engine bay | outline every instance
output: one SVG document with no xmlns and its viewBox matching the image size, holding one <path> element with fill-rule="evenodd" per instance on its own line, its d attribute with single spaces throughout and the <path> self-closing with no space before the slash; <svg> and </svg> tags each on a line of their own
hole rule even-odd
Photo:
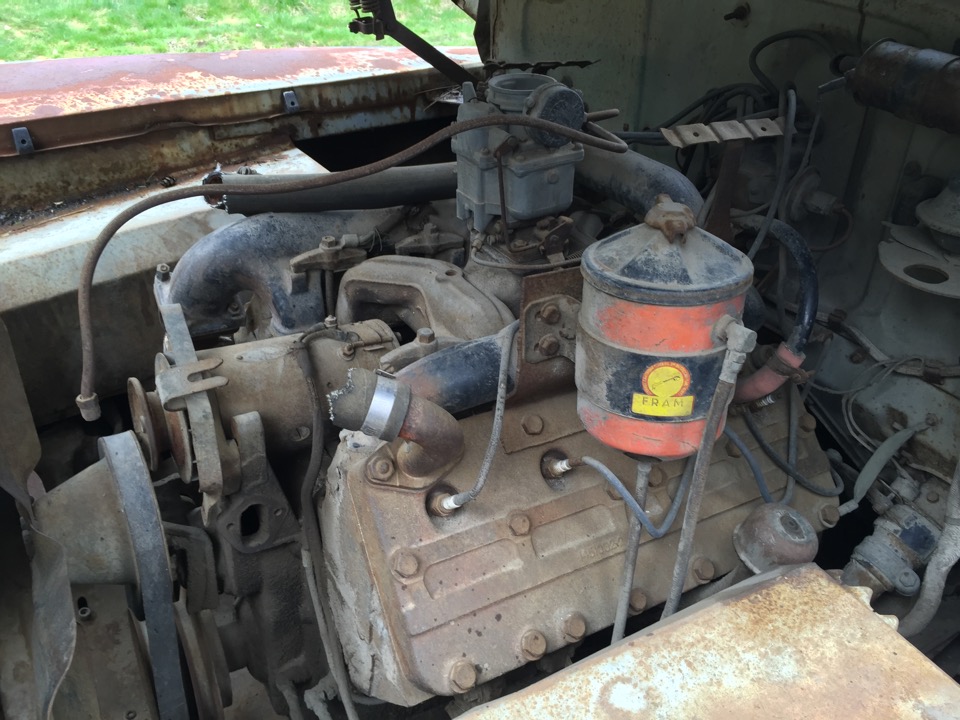
<svg viewBox="0 0 960 720">
<path fill-rule="evenodd" d="M 541 46 L 494 23 L 477 65 L 460 65 L 410 41 L 387 3 L 356 3 L 352 31 L 393 36 L 434 67 L 430 82 L 446 94 L 438 117 L 370 132 L 358 111 L 340 150 L 301 137 L 297 173 L 259 155 L 203 173 L 201 181 L 151 191 L 109 218 L 76 208 L 98 228 L 72 262 L 77 293 L 30 297 L 13 279 L 0 325 L 0 387 L 8 401 L 0 425 L 4 588 L 0 595 L 0 717 L 242 718 L 253 692 L 279 717 L 455 717 L 549 677 L 645 628 L 798 565 L 814 563 L 867 601 L 951 679 L 959 674 L 956 561 L 960 554 L 958 301 L 960 65 L 942 44 L 882 40 L 887 14 L 851 35 L 848 19 L 775 28 L 707 74 L 702 96 L 677 82 L 655 102 L 670 118 L 658 123 L 628 88 L 618 109 L 605 106 L 617 81 L 580 82 L 595 63 L 520 62 Z M 12 232 L 41 248 L 45 223 L 25 212 Z M 111 255 L 139 231 L 153 235 L 125 266 Z M 742 5 L 723 20 L 736 31 L 771 7 Z M 514 17 L 504 3 L 478 4 L 478 39 L 493 16 Z M 37 272 L 13 250 L 0 261 L 12 275 Z M 174 201 L 196 202 L 189 214 L 159 217 Z M 960 27 L 960 14 L 943 6 L 944 25 Z"/>
</svg>

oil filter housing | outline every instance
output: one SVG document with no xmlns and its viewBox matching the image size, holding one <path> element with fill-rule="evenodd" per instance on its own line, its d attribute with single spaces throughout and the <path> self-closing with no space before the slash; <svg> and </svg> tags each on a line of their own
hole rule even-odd
<svg viewBox="0 0 960 720">
<path fill-rule="evenodd" d="M 579 417 L 588 431 L 604 444 L 628 452 L 667 460 L 689 456 L 698 450 L 709 406 L 717 385 L 726 346 L 717 334 L 718 323 L 727 316 L 740 320 L 753 273 L 752 261 L 730 245 L 699 228 L 690 209 L 662 194 L 641 224 L 588 247 L 582 258 L 584 282 L 576 349 L 576 377 Z"/>
</svg>

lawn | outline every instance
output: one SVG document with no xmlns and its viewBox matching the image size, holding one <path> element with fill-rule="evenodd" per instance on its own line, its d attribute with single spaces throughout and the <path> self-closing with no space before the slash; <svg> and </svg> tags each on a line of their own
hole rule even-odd
<svg viewBox="0 0 960 720">
<path fill-rule="evenodd" d="M 6 0 L 0 20 L 0 61 L 103 55 L 119 55 L 176 52 L 206 52 L 256 48 L 346 45 L 366 45 L 376 42 L 372 37 L 351 34 L 346 26 L 353 15 L 348 0 Z M 472 20 L 449 0 L 393 0 L 399 20 L 435 45 L 472 46 Z M 386 38 L 382 43 L 396 45 Z"/>
</svg>

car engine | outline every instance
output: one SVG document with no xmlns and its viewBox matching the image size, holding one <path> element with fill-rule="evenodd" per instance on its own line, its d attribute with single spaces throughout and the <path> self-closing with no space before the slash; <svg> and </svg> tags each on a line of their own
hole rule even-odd
<svg viewBox="0 0 960 720">
<path fill-rule="evenodd" d="M 4 512 L 3 556 L 10 587 L 2 593 L 0 717 L 237 718 L 247 672 L 277 714 L 293 718 L 456 716 L 532 684 L 639 630 L 749 581 L 815 561 L 843 586 L 861 591 L 950 676 L 958 672 L 956 604 L 958 403 L 956 252 L 960 252 L 958 57 L 885 39 L 861 49 L 842 31 L 786 31 L 764 38 L 749 56 L 751 83 L 711 77 L 711 89 L 664 123 L 639 126 L 557 65 L 490 63 L 468 70 L 409 39 L 387 3 L 357 3 L 351 30 L 395 37 L 457 84 L 441 122 L 407 143 L 381 141 L 371 161 L 327 172 L 285 174 L 255 160 L 206 173 L 201 181 L 145 195 L 104 225 L 82 264 L 67 353 L 83 358 L 77 416 L 62 404 L 45 410 L 25 339 L 35 313 L 60 317 L 61 307 L 12 303 L 0 327 L 0 384 L 7 402 L 0 430 L 3 487 L 14 500 Z M 93 281 L 125 227 L 160 204 L 203 197 L 209 233 L 187 220 L 163 231 L 186 237 L 183 248 L 130 279 Z M 947 173 L 904 164 L 876 222 L 849 177 L 884 173 L 876 145 L 907 127 L 935 135 Z M 829 52 L 809 93 L 809 66 L 775 82 L 756 65 L 760 50 L 797 39 Z M 847 119 L 866 108 L 896 126 L 837 172 L 829 153 L 859 131 Z M 30 700 L 16 698 L 11 667 L 23 653 L 31 656 Z M 33 631 L 8 620 L 30 606 Z"/>
</svg>

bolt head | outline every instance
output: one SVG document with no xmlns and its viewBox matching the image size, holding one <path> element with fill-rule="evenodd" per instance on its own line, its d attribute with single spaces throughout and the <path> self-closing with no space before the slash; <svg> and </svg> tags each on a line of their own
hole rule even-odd
<svg viewBox="0 0 960 720">
<path fill-rule="evenodd" d="M 524 514 L 516 514 L 511 517 L 509 521 L 509 526 L 513 535 L 518 536 L 526 536 L 530 531 L 531 524 L 528 516 Z"/>
<path fill-rule="evenodd" d="M 903 570 L 898 577 L 898 584 L 903 591 L 908 592 L 912 591 L 918 587 L 920 583 L 918 576 L 911 570 Z"/>
<path fill-rule="evenodd" d="M 165 281 L 169 279 L 170 275 L 170 268 L 168 264 L 162 263 L 157 265 L 156 270 L 156 275 L 157 279 L 161 281 Z"/>
<path fill-rule="evenodd" d="M 411 551 L 401 550 L 395 554 L 393 562 L 393 568 L 396 574 L 403 578 L 408 578 L 413 576 L 419 571 L 419 562 L 416 556 Z"/>
<path fill-rule="evenodd" d="M 836 526 L 840 519 L 839 509 L 834 504 L 825 504 L 818 509 L 818 518 L 821 524 L 828 529 Z"/>
<path fill-rule="evenodd" d="M 562 630 L 565 639 L 569 642 L 575 642 L 580 640 L 586 635 L 586 621 L 583 615 L 579 613 L 574 613 L 565 618 L 563 623 Z"/>
<path fill-rule="evenodd" d="M 560 347 L 559 339 L 553 335 L 546 335 L 539 340 L 538 347 L 539 350 L 543 355 L 550 356 L 556 355 Z"/>
<path fill-rule="evenodd" d="M 532 414 L 523 416 L 521 422 L 521 426 L 525 434 L 533 436 L 541 434 L 544 428 L 544 423 L 543 418 L 539 415 Z"/>
<path fill-rule="evenodd" d="M 367 465 L 367 475 L 372 481 L 379 482 L 383 482 L 389 480 L 392 476 L 394 472 L 394 464 L 390 459 L 382 457 L 377 457 L 370 460 Z"/>
<path fill-rule="evenodd" d="M 650 470 L 648 482 L 650 488 L 658 488 L 663 486 L 667 479 L 666 473 L 660 465 L 654 465 Z"/>
<path fill-rule="evenodd" d="M 548 324 L 556 324 L 561 318 L 561 312 L 558 306 L 553 303 L 548 303 L 541 308 L 540 312 L 540 316 L 543 321 Z"/>
<path fill-rule="evenodd" d="M 332 248 L 336 246 L 336 238 L 333 236 L 322 236 L 320 243 L 320 247 L 325 248 Z"/>
<path fill-rule="evenodd" d="M 417 330 L 417 340 L 419 343 L 428 344 L 434 341 L 436 338 L 435 332 L 430 327 L 425 327 Z"/>
<path fill-rule="evenodd" d="M 934 490 L 930 490 L 926 495 L 927 502 L 932 503 L 936 503 L 940 500 L 940 496 L 938 492 Z"/>
<path fill-rule="evenodd" d="M 714 578 L 716 574 L 716 569 L 714 564 L 709 558 L 698 558 L 694 563 L 693 568 L 694 574 L 697 580 L 702 583 L 708 582 Z"/>
<path fill-rule="evenodd" d="M 476 686 L 477 679 L 477 675 L 475 666 L 466 660 L 461 660 L 456 662 L 451 669 L 449 677 L 451 686 L 454 692 L 461 693 L 467 692 Z"/>
<path fill-rule="evenodd" d="M 638 614 L 642 612 L 646 609 L 648 601 L 646 594 L 641 588 L 635 588 L 631 590 L 629 598 L 629 608 L 631 613 Z"/>
<path fill-rule="evenodd" d="M 541 659 L 546 651 L 546 638 L 540 631 L 534 630 L 529 630 L 521 637 L 521 652 L 524 658 L 529 661 L 533 661 Z"/>
</svg>

